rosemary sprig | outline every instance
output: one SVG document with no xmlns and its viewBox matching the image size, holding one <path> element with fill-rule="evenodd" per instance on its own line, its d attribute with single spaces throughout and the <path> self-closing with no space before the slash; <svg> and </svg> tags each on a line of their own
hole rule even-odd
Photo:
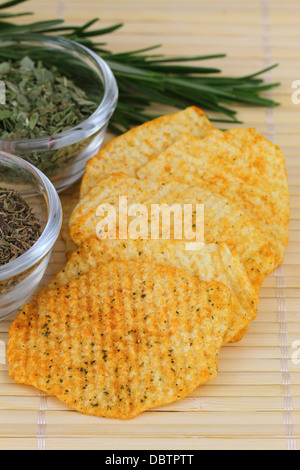
<svg viewBox="0 0 300 470">
<path fill-rule="evenodd" d="M 15 14 L 8 13 L 1 11 L 29 0 L 11 0 L 0 4 L 0 37 L 6 34 L 35 33 L 59 35 L 78 42 L 101 54 L 111 68 L 117 80 L 120 93 L 118 105 L 110 123 L 111 130 L 119 133 L 133 126 L 147 121 L 155 116 L 147 111 L 150 105 L 157 104 L 163 104 L 182 109 L 190 105 L 197 105 L 218 115 L 213 120 L 219 122 L 229 122 L 240 123 L 233 105 L 238 102 L 256 106 L 275 106 L 279 104 L 261 94 L 281 84 L 279 83 L 265 83 L 261 75 L 279 64 L 276 64 L 247 76 L 237 77 L 228 77 L 218 76 L 222 71 L 214 67 L 184 64 L 187 62 L 196 62 L 218 58 L 226 57 L 226 54 L 204 55 L 185 57 L 168 58 L 161 54 L 152 53 L 161 45 L 152 46 L 142 49 L 119 53 L 113 53 L 105 48 L 106 43 L 98 42 L 96 38 L 103 35 L 112 33 L 124 25 L 116 24 L 106 28 L 91 30 L 92 26 L 97 22 L 99 18 L 94 18 L 80 27 L 65 25 L 63 20 L 52 20 L 19 25 L 7 21 L 7 19 L 32 14 L 27 12 Z"/>
</svg>

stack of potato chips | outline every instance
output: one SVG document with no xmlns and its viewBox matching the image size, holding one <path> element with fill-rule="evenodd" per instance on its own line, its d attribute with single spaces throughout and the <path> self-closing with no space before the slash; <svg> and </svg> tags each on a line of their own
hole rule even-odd
<svg viewBox="0 0 300 470">
<path fill-rule="evenodd" d="M 279 148 L 261 136 L 253 129 L 236 129 L 224 132 L 215 129 L 201 110 L 192 107 L 172 115 L 161 117 L 133 129 L 112 141 L 88 162 L 81 185 L 79 199 L 74 198 L 68 231 L 69 241 L 76 247 L 65 267 L 31 303 L 25 306 L 11 326 L 8 350 L 10 376 L 18 382 L 32 385 L 59 398 L 78 411 L 89 414 L 124 419 L 132 418 L 144 410 L 178 400 L 206 381 L 216 378 L 219 351 L 224 344 L 240 340 L 256 315 L 259 291 L 264 278 L 282 262 L 284 249 L 288 242 L 289 200 L 284 156 Z M 113 240 L 96 230 L 100 219 L 98 208 L 113 207 L 116 211 L 121 197 L 125 197 L 128 205 L 139 204 L 147 208 L 154 204 L 184 207 L 187 203 L 204 205 L 204 244 L 197 250 L 186 250 L 187 239 L 175 239 L 172 229 L 170 239 L 140 236 L 134 239 L 124 236 L 118 223 Z"/>
</svg>

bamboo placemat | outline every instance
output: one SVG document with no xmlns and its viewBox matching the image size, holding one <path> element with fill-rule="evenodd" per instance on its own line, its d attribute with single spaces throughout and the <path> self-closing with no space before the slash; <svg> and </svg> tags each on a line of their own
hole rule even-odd
<svg viewBox="0 0 300 470">
<path fill-rule="evenodd" d="M 299 17 L 300 7 L 298 0 L 282 2 L 278 0 L 246 1 L 214 0 L 209 2 L 202 0 L 157 0 L 153 1 L 124 0 L 101 2 L 93 0 L 62 0 L 49 2 L 31 1 L 29 7 L 36 12 L 36 18 L 64 17 L 68 22 L 80 24 L 96 16 L 101 17 L 103 27 L 118 22 L 125 22 L 125 27 L 107 38 L 111 49 L 119 52 L 159 43 L 165 44 L 161 52 L 171 56 L 227 52 L 228 58 L 213 61 L 227 74 L 248 74 L 275 62 L 280 62 L 280 67 L 267 74 L 267 80 L 282 81 L 281 87 L 272 91 L 272 97 L 282 105 L 272 110 L 239 106 L 239 116 L 246 126 L 252 126 L 280 146 L 285 153 L 290 187 L 291 207 L 290 240 L 283 265 L 265 280 L 260 296 L 259 314 L 242 342 L 222 348 L 218 379 L 198 389 L 188 397 L 174 404 L 150 411 L 128 422 L 85 416 L 73 411 L 57 400 L 30 387 L 18 385 L 8 378 L 2 342 L 6 341 L 10 320 L 0 322 L 0 449 L 270 449 L 295 449 L 300 443 L 300 338 L 300 165 L 299 150 L 300 106 L 292 103 L 292 82 L 300 77 L 299 43 L 300 39 Z M 65 264 L 63 243 L 60 239 L 56 245 L 48 272 L 49 278 Z M 63 200 L 72 192 L 68 191 Z"/>
</svg>

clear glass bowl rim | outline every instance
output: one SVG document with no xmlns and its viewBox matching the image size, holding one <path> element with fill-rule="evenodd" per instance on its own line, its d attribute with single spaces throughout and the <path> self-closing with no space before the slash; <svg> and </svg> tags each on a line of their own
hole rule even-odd
<svg viewBox="0 0 300 470">
<path fill-rule="evenodd" d="M 102 58 L 87 47 L 76 42 L 65 38 L 32 33 L 6 35 L 0 38 L 0 45 L 6 42 L 31 41 L 39 43 L 44 42 L 48 44 L 58 45 L 66 49 L 67 52 L 71 54 L 73 49 L 86 54 L 93 59 L 103 77 L 104 83 L 104 93 L 101 101 L 98 107 L 91 116 L 71 129 L 54 135 L 41 138 L 16 140 L 0 139 L 0 150 L 1 148 L 1 143 L 11 144 L 10 151 L 16 152 L 21 150 L 27 152 L 42 151 L 52 149 L 57 149 L 77 143 L 89 137 L 95 133 L 101 128 L 107 124 L 115 108 L 118 97 L 118 88 L 116 80 L 110 68 Z M 49 142 L 56 144 L 50 147 Z"/>
<path fill-rule="evenodd" d="M 45 227 L 40 237 L 34 245 L 25 253 L 16 259 L 0 267 L 0 281 L 16 276 L 36 265 L 40 261 L 51 251 L 59 235 L 62 223 L 62 209 L 60 199 L 56 190 L 48 178 L 39 170 L 31 164 L 19 157 L 0 151 L 0 157 L 4 156 L 13 162 L 18 166 L 24 169 L 32 175 L 37 182 L 43 189 L 47 195 L 48 213 L 48 219 Z"/>
</svg>

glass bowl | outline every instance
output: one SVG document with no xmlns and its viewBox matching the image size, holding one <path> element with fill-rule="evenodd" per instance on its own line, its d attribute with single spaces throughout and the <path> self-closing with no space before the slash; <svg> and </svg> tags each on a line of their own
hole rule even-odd
<svg viewBox="0 0 300 470">
<path fill-rule="evenodd" d="M 45 273 L 50 257 L 53 246 L 59 235 L 62 222 L 62 211 L 60 199 L 53 185 L 45 175 L 33 166 L 20 158 L 0 151 L 0 187 L 18 191 L 28 204 L 39 219 L 41 227 L 41 236 L 31 248 L 22 255 L 7 264 L 0 266 L 0 319 L 6 317 L 22 307 L 31 296 L 37 288 Z"/>
<path fill-rule="evenodd" d="M 63 74 L 86 92 L 88 99 L 94 101 L 98 106 L 95 112 L 85 121 L 66 131 L 46 137 L 26 140 L 0 140 L 0 150 L 18 155 L 38 168 L 50 179 L 58 192 L 62 191 L 69 187 L 83 175 L 85 167 L 87 161 L 98 152 L 102 144 L 108 123 L 116 107 L 118 96 L 118 87 L 113 74 L 107 64 L 97 54 L 85 47 L 73 41 L 61 38 L 35 34 L 23 34 L 19 35 L 5 35 L 0 38 L 0 63 L 9 60 L 19 60 L 28 55 L 34 61 L 42 60 L 44 66 L 49 67 L 55 66 L 59 69 L 63 68 Z"/>
</svg>

